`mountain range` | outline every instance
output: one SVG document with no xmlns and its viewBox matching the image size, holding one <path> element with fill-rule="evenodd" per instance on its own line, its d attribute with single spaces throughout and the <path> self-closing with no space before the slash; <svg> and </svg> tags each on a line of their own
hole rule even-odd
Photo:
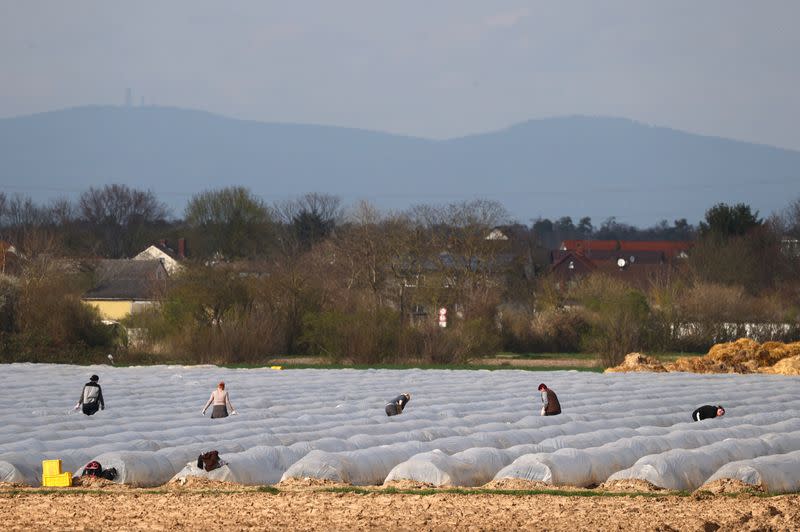
<svg viewBox="0 0 800 532">
<path fill-rule="evenodd" d="M 419 203 L 441 203 L 479 198 L 499 201 L 523 224 L 538 217 L 591 216 L 596 224 L 610 216 L 635 225 L 650 225 L 662 219 L 698 221 L 712 204 L 745 202 L 766 216 L 800 197 L 800 152 L 715 137 L 703 136 L 618 118 L 576 116 L 531 120 L 501 130 L 445 140 L 434 140 L 341 127 L 246 121 L 200 111 L 163 107 L 86 106 L 0 120 L 0 190 L 42 201 L 61 196 L 74 197 L 90 187 L 114 182 L 154 191 L 179 217 L 188 198 L 200 191 L 232 185 L 246 186 L 268 202 L 290 198 L 308 192 L 325 192 L 339 195 L 347 204 L 363 198 L 384 209 L 403 209 Z"/>
</svg>

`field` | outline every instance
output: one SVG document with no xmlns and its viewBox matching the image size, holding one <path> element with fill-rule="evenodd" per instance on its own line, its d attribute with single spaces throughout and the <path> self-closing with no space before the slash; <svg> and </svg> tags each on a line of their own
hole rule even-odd
<svg viewBox="0 0 800 532">
<path fill-rule="evenodd" d="M 61 458 L 65 470 L 78 473 L 93 458 L 118 471 L 117 484 L 84 491 L 73 488 L 53 494 L 32 488 L 6 487 L 0 494 L 21 503 L 2 510 L 3 521 L 24 528 L 46 527 L 48 515 L 80 517 L 74 508 L 114 508 L 107 518 L 129 519 L 122 528 L 148 528 L 145 513 L 135 518 L 137 505 L 174 504 L 173 519 L 188 519 L 194 508 L 212 522 L 238 523 L 240 527 L 282 523 L 281 519 L 302 519 L 306 529 L 355 528 L 446 528 L 470 523 L 474 529 L 530 528 L 529 516 L 560 520 L 549 528 L 592 528 L 598 515 L 630 525 L 644 518 L 638 512 L 649 507 L 665 526 L 680 527 L 683 511 L 700 530 L 710 523 L 791 528 L 798 523 L 797 495 L 763 496 L 800 490 L 800 378 L 775 375 L 607 374 L 574 371 L 536 372 L 509 370 L 285 370 L 168 366 L 126 368 L 17 364 L 3 366 L 0 381 L 14 405 L 0 413 L 0 482 L 39 486 L 42 459 Z M 84 383 L 93 372 L 99 374 L 107 408 L 90 418 L 72 410 Z M 213 421 L 199 412 L 218 380 L 225 380 L 239 415 Z M 542 380 L 559 394 L 563 415 L 541 418 L 537 386 Z M 692 423 L 690 413 L 701 404 L 723 404 L 728 412 L 721 418 Z M 216 448 L 227 465 L 209 473 L 193 465 L 199 453 Z M 403 415 L 389 418 L 382 412 L 386 401 L 407 390 L 413 397 Z M 696 490 L 720 491 L 722 485 L 753 491 L 733 507 L 726 496 L 688 495 Z M 192 490 L 196 483 L 212 482 L 212 489 Z M 20 513 L 22 508 L 43 508 L 41 512 Z M 565 489 L 557 494 L 529 491 Z M 619 492 L 636 493 L 635 497 L 618 497 Z M 276 484 L 279 491 L 258 488 Z"/>
<path fill-rule="evenodd" d="M 493 530 L 698 530 L 797 530 L 800 525 L 800 496 L 788 495 L 767 498 L 749 495 L 729 496 L 684 495 L 586 496 L 514 493 L 373 493 L 367 494 L 320 491 L 313 489 L 281 489 L 277 494 L 227 487 L 222 489 L 107 490 L 85 492 L 67 488 L 57 494 L 0 490 L 0 516 L 5 530 L 134 530 L 299 530 L 316 531 L 339 530 L 402 530 L 425 531 L 460 530 L 486 531 Z"/>
</svg>

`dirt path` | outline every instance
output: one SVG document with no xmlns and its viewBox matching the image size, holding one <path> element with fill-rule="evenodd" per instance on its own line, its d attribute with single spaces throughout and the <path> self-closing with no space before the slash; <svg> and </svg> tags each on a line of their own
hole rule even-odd
<svg viewBox="0 0 800 532">
<path fill-rule="evenodd" d="M 478 366 L 501 366 L 526 368 L 547 367 L 580 368 L 593 368 L 600 367 L 600 360 L 592 359 L 568 358 L 547 358 L 535 359 L 500 357 L 487 357 L 483 358 L 475 358 L 471 363 Z M 291 366 L 292 365 L 324 365 L 331 362 L 323 357 L 307 356 L 309 357 L 303 357 L 278 358 L 270 360 L 270 364 Z"/>
<path fill-rule="evenodd" d="M 588 359 L 565 358 L 530 359 L 520 358 L 501 358 L 491 357 L 489 358 L 483 358 L 475 359 L 472 363 L 477 365 L 492 366 L 529 367 L 538 367 L 593 368 L 600 367 L 600 360 Z"/>
<path fill-rule="evenodd" d="M 668 496 L 650 497 L 575 497 L 544 495 L 457 494 L 443 493 L 428 495 L 334 493 L 308 490 L 284 491 L 274 494 L 251 491 L 222 492 L 195 490 L 176 490 L 160 493 L 137 490 L 114 490 L 101 493 L 66 492 L 56 494 L 0 491 L 0 519 L 4 530 L 194 530 L 246 529 L 323 531 L 332 530 L 405 530 L 424 531 L 460 530 L 704 530 L 800 530 L 800 495 L 765 498 L 744 495 L 734 498 L 721 496 L 689 497 Z"/>
</svg>

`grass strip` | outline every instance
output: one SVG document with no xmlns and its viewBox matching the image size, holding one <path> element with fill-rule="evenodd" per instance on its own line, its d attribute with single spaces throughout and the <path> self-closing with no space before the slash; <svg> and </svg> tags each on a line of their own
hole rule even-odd
<svg viewBox="0 0 800 532">
<path fill-rule="evenodd" d="M 373 489 L 347 486 L 343 487 L 322 488 L 316 491 L 339 493 L 353 493 L 362 495 L 377 494 L 419 495 L 423 496 L 441 494 L 476 495 L 486 494 L 491 495 L 505 495 L 522 496 L 547 495 L 573 497 L 655 497 L 674 496 L 685 497 L 690 496 L 692 492 L 684 491 L 644 492 L 612 492 L 597 490 L 569 490 L 547 489 L 516 490 L 477 488 L 471 489 L 457 488 L 435 489 L 400 489 L 391 487 L 383 489 Z"/>
<path fill-rule="evenodd" d="M 772 493 L 755 490 L 747 490 L 740 492 L 714 494 L 708 491 L 700 490 L 693 492 L 687 491 L 627 492 L 612 492 L 600 490 L 590 490 L 532 489 L 528 490 L 477 488 L 435 488 L 403 489 L 392 487 L 367 488 L 352 486 L 319 488 L 312 491 L 326 493 L 351 493 L 359 495 L 385 494 L 394 495 L 415 495 L 426 496 L 439 494 L 524 496 L 547 495 L 566 497 L 642 497 L 655 498 L 668 496 L 681 497 L 718 497 L 737 498 L 742 496 L 768 498 L 791 495 L 800 495 L 800 492 L 784 493 Z M 0 499 L 27 495 L 56 495 L 60 496 L 79 495 L 146 495 L 185 494 L 209 496 L 248 493 L 264 493 L 276 495 L 283 491 L 273 486 L 266 485 L 251 489 L 176 489 L 149 489 L 115 490 L 76 488 L 53 488 L 31 489 L 20 488 L 0 489 Z"/>
<path fill-rule="evenodd" d="M 27 495 L 31 494 L 36 495 L 84 495 L 88 494 L 95 495 L 141 494 L 159 494 L 174 493 L 174 491 L 159 489 L 130 491 L 126 490 L 83 489 L 79 489 L 68 487 L 62 488 L 24 489 L 15 488 L 7 490 L 0 490 L 0 496 L 7 495 L 12 496 Z"/>
</svg>

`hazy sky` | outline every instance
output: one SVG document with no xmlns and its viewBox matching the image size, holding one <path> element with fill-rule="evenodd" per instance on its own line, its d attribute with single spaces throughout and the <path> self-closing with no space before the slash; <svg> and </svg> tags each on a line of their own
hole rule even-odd
<svg viewBox="0 0 800 532">
<path fill-rule="evenodd" d="M 126 87 L 132 87 L 134 102 L 195 108 L 246 119 L 342 125 L 437 138 L 495 129 L 532 118 L 571 114 L 619 116 L 684 130 L 800 149 L 800 1 L 674 1 L 555 1 L 549 2 L 464 0 L 383 2 L 307 1 L 70 1 L 0 0 L 0 116 L 11 116 L 86 104 L 122 104 Z"/>
</svg>

